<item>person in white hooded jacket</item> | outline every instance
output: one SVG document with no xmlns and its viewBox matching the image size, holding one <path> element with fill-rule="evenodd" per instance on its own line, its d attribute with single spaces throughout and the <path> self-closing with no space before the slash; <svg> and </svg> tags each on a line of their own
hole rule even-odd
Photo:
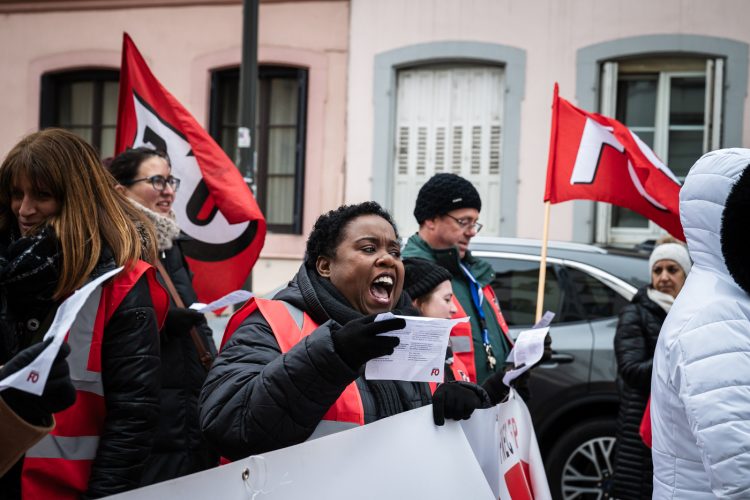
<svg viewBox="0 0 750 500">
<path fill-rule="evenodd" d="M 750 149 L 727 149 L 706 153 L 691 169 L 680 192 L 680 217 L 694 265 L 661 330 L 654 357 L 651 393 L 651 416 L 653 439 L 654 499 L 731 499 L 750 498 L 750 294 L 750 263 L 747 258 L 750 241 L 747 223 L 750 215 Z"/>
</svg>

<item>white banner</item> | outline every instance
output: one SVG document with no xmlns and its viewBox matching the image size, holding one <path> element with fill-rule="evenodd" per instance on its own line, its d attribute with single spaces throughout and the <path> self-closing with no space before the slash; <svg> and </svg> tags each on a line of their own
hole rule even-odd
<svg viewBox="0 0 750 500">
<path fill-rule="evenodd" d="M 476 411 L 468 421 L 462 422 L 462 426 L 491 487 L 496 498 L 503 500 L 547 500 L 551 498 L 545 472 L 533 426 L 528 410 L 521 397 L 511 387 L 508 399 L 494 408 Z M 493 420 L 496 424 L 494 428 L 494 438 L 490 441 L 487 427 Z"/>
<path fill-rule="evenodd" d="M 65 338 L 77 315 L 91 294 L 105 281 L 120 272 L 123 268 L 119 267 L 91 281 L 76 291 L 58 307 L 52 323 L 43 340 L 53 337 L 53 340 L 31 363 L 0 381 L 0 391 L 6 388 L 11 387 L 31 393 L 38 396 L 42 394 L 53 362 Z"/>
<path fill-rule="evenodd" d="M 442 427 L 434 426 L 431 406 L 427 406 L 346 431 L 313 440 L 294 446 L 251 457 L 220 467 L 111 497 L 122 500 L 217 499 L 225 500 L 244 499 L 284 500 L 293 499 L 358 500 L 407 499 L 456 500 L 460 499 L 489 500 L 495 498 L 459 424 L 450 420 Z"/>
</svg>

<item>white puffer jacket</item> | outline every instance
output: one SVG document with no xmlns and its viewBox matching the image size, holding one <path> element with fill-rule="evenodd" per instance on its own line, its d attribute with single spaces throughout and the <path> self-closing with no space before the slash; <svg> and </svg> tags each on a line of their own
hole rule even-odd
<svg viewBox="0 0 750 500">
<path fill-rule="evenodd" d="M 694 265 L 661 330 L 653 363 L 651 411 L 653 439 L 654 499 L 750 499 L 750 297 L 734 280 L 729 272 L 722 253 L 721 238 L 722 216 L 730 190 L 750 163 L 750 149 L 725 149 L 706 154 L 692 167 L 680 194 L 680 215 Z M 750 258 L 750 247 L 743 250 Z M 750 219 L 744 229 L 750 230 Z"/>
</svg>

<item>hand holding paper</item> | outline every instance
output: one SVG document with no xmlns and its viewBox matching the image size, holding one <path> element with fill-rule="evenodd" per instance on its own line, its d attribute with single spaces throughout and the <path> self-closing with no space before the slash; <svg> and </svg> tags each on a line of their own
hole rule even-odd
<svg viewBox="0 0 750 500">
<path fill-rule="evenodd" d="M 544 353 L 545 339 L 549 331 L 549 326 L 523 331 L 522 331 L 516 340 L 515 344 L 509 356 L 513 361 L 515 368 L 507 372 L 503 378 L 503 382 L 509 386 L 511 381 L 530 369 L 535 364 L 542 359 Z"/>
<path fill-rule="evenodd" d="M 76 398 L 76 391 L 71 380 L 67 363 L 65 358 L 71 353 L 68 345 L 63 343 L 52 364 L 43 393 L 39 396 L 23 391 L 12 388 L 8 388 L 2 392 L 2 398 L 9 407 L 18 415 L 27 422 L 33 425 L 44 425 L 52 414 L 66 409 L 74 403 Z M 7 362 L 0 370 L 0 378 L 18 372 L 28 365 L 51 344 L 52 340 L 50 339 L 43 343 L 38 343 L 21 351 Z"/>
<path fill-rule="evenodd" d="M 404 320 L 393 317 L 386 321 L 375 322 L 376 317 L 371 315 L 366 317 L 350 321 L 339 329 L 332 332 L 334 347 L 339 356 L 354 370 L 358 370 L 361 365 L 370 360 L 377 357 L 391 354 L 399 343 L 399 339 L 385 336 L 379 336 L 379 334 L 403 328 L 405 324 Z"/>
<path fill-rule="evenodd" d="M 41 395 L 43 391 L 53 362 L 66 336 L 78 313 L 91 295 L 100 285 L 120 272 L 123 268 L 119 267 L 91 281 L 77 291 L 60 305 L 55 315 L 52 323 L 43 340 L 53 339 L 36 358 L 24 368 L 0 380 L 0 391 L 8 387 L 13 387 L 37 395 Z"/>
<path fill-rule="evenodd" d="M 445 355 L 451 330 L 455 324 L 468 321 L 468 317 L 449 320 L 423 317 L 405 316 L 396 316 L 391 313 L 381 313 L 374 321 L 379 322 L 387 322 L 394 318 L 398 318 L 404 321 L 404 327 L 382 334 L 399 338 L 399 342 L 392 354 L 372 359 L 366 364 L 365 375 L 369 380 L 393 380 L 435 382 L 442 382 L 444 378 Z"/>
</svg>

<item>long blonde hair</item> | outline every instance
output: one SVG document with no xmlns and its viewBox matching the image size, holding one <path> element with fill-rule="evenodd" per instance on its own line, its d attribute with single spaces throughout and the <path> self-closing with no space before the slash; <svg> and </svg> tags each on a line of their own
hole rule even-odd
<svg viewBox="0 0 750 500">
<path fill-rule="evenodd" d="M 46 129 L 26 136 L 10 151 L 0 167 L 0 232 L 10 232 L 18 223 L 11 209 L 11 193 L 20 178 L 25 178 L 36 190 L 50 192 L 60 206 L 60 212 L 46 221 L 54 230 L 61 244 L 61 270 L 54 297 L 59 300 L 84 284 L 97 264 L 104 245 L 110 248 L 118 266 L 132 267 L 139 259 L 153 261 L 155 254 L 153 229 L 124 197 L 114 189 L 116 182 L 102 165 L 94 148 L 77 135 L 62 129 Z"/>
</svg>

